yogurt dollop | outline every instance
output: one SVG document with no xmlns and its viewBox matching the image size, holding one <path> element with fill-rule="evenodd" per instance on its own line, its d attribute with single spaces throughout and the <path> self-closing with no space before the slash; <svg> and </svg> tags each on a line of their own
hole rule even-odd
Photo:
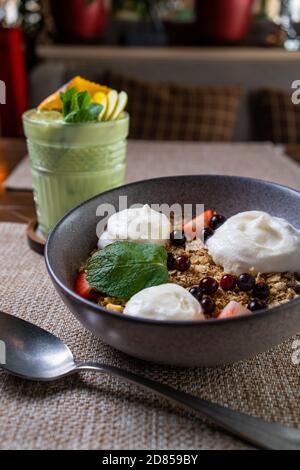
<svg viewBox="0 0 300 470">
<path fill-rule="evenodd" d="M 143 289 L 132 297 L 128 302 L 124 310 L 124 313 L 135 317 L 142 317 L 150 319 L 165 320 L 205 320 L 200 303 L 186 289 L 176 284 L 168 283 Z"/>
<path fill-rule="evenodd" d="M 149 205 L 144 205 L 143 207 L 137 208 L 131 208 L 123 210 L 114 214 L 108 219 L 107 228 L 100 237 L 98 243 L 98 247 L 102 248 L 118 240 L 129 240 L 137 242 L 141 242 L 156 243 L 161 245 L 165 245 L 169 239 L 170 235 L 170 221 L 166 215 L 152 209 L 151 209 Z"/>
<path fill-rule="evenodd" d="M 215 232 L 207 241 L 208 250 L 215 263 L 223 267 L 224 271 L 239 274 L 246 272 L 253 268 L 258 272 L 300 272 L 300 232 L 285 220 L 261 211 L 245 211 L 237 214 L 231 217 L 219 228 Z"/>
</svg>

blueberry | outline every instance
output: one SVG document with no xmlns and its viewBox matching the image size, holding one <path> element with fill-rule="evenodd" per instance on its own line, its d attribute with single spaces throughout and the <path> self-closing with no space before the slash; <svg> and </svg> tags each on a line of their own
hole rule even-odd
<svg viewBox="0 0 300 470">
<path fill-rule="evenodd" d="M 265 283 L 264 282 L 260 282 L 256 284 L 255 284 L 253 288 L 253 293 L 254 297 L 261 299 L 266 299 L 270 294 L 270 290 L 269 286 Z"/>
<path fill-rule="evenodd" d="M 252 290 L 255 284 L 255 280 L 253 276 L 247 273 L 242 273 L 238 278 L 237 284 L 238 282 L 238 287 L 243 291 L 248 291 Z"/>
<path fill-rule="evenodd" d="M 252 298 L 248 303 L 247 307 L 250 311 L 254 312 L 253 311 L 263 310 L 262 309 L 266 308 L 266 304 L 255 298 Z"/>
<path fill-rule="evenodd" d="M 214 230 L 218 229 L 226 220 L 225 216 L 218 214 L 211 216 L 211 218 L 209 224 L 210 228 Z"/>
<path fill-rule="evenodd" d="M 203 290 L 199 287 L 193 287 L 188 291 L 200 302 L 203 296 Z"/>
<path fill-rule="evenodd" d="M 170 240 L 173 246 L 184 246 L 186 242 L 186 238 L 184 232 L 181 230 L 174 230 L 170 235 Z"/>
<path fill-rule="evenodd" d="M 203 229 L 202 234 L 202 236 L 205 243 L 209 237 L 210 238 L 214 233 L 214 231 L 209 227 L 207 227 Z"/>
<path fill-rule="evenodd" d="M 172 253 L 168 253 L 167 262 L 167 268 L 170 270 L 175 269 L 176 260 L 175 259 L 174 255 Z"/>
<path fill-rule="evenodd" d="M 204 313 L 207 314 L 211 314 L 214 312 L 215 308 L 215 302 L 208 296 L 203 296 L 201 302 L 200 302 Z"/>
</svg>

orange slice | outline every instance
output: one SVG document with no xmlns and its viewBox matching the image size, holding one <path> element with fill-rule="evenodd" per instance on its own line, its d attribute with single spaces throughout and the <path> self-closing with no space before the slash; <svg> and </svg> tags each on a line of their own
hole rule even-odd
<svg viewBox="0 0 300 470">
<path fill-rule="evenodd" d="M 95 93 L 100 92 L 108 94 L 111 89 L 108 87 L 96 83 L 83 78 L 79 76 L 76 76 L 66 84 L 61 87 L 41 102 L 38 107 L 39 110 L 62 110 L 62 104 L 60 98 L 60 93 L 65 91 L 71 88 L 76 88 L 78 92 L 87 91 L 92 97 Z"/>
<path fill-rule="evenodd" d="M 48 110 L 46 111 L 55 110 L 60 110 L 62 109 L 62 105 L 60 97 L 60 93 L 65 91 L 68 85 L 64 85 L 55 92 L 50 95 L 46 98 L 38 105 L 38 109 L 43 111 Z"/>
</svg>

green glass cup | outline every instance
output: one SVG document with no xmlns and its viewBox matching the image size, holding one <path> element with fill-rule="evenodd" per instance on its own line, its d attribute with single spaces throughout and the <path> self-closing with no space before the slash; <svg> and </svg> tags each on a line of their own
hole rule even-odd
<svg viewBox="0 0 300 470">
<path fill-rule="evenodd" d="M 46 237 L 51 229 L 68 210 L 80 203 L 97 194 L 123 184 L 125 179 L 127 138 L 129 130 L 129 116 L 124 112 L 122 118 L 112 121 L 75 123 L 70 124 L 56 118 L 39 119 L 36 110 L 30 110 L 23 114 L 23 123 L 30 161 L 33 184 L 34 197 L 40 231 Z"/>
</svg>

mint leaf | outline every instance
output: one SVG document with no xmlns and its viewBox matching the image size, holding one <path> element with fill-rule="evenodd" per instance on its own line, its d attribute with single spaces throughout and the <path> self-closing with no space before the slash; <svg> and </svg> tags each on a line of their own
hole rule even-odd
<svg viewBox="0 0 300 470">
<path fill-rule="evenodd" d="M 166 283 L 168 279 L 167 258 L 167 252 L 164 247 L 156 244 L 144 243 L 139 243 L 124 241 L 117 241 L 98 251 L 88 259 L 86 267 L 86 279 L 90 286 L 99 291 L 108 295 L 120 298 L 128 299 L 141 290 L 145 288 Z"/>
<path fill-rule="evenodd" d="M 90 105 L 91 101 L 91 98 L 88 92 L 84 91 L 85 92 L 79 92 L 78 95 L 78 104 L 80 109 L 88 109 Z"/>
<path fill-rule="evenodd" d="M 103 108 L 103 105 L 94 103 L 91 103 L 88 109 L 91 116 L 96 120 L 97 120 L 99 114 Z"/>
<path fill-rule="evenodd" d="M 63 93 L 60 93 L 60 97 L 62 102 L 62 112 L 64 117 L 70 113 L 72 111 L 71 106 L 73 96 L 74 96 L 78 93 L 76 89 L 74 87 L 72 88 Z"/>
<path fill-rule="evenodd" d="M 61 93 L 60 96 L 62 103 L 62 111 L 65 122 L 70 123 L 88 122 L 97 121 L 98 116 L 103 108 L 102 104 L 91 103 L 91 97 L 87 91 L 82 92 L 78 92 L 75 88 L 71 88 L 64 93 Z"/>
<path fill-rule="evenodd" d="M 71 123 L 88 122 L 96 121 L 99 114 L 103 106 L 99 105 L 95 105 L 97 106 L 97 110 L 93 109 L 91 113 L 90 108 L 88 109 L 81 109 L 77 111 L 73 111 L 66 116 L 64 118 L 65 122 Z"/>
<path fill-rule="evenodd" d="M 76 111 L 72 111 L 72 112 L 68 114 L 64 117 L 64 121 L 67 122 L 76 122 L 76 113 L 77 115 Z"/>
<path fill-rule="evenodd" d="M 70 108 L 70 112 L 75 112 L 79 110 L 80 108 L 78 101 L 78 95 L 77 93 L 73 93 L 71 97 Z"/>
</svg>

